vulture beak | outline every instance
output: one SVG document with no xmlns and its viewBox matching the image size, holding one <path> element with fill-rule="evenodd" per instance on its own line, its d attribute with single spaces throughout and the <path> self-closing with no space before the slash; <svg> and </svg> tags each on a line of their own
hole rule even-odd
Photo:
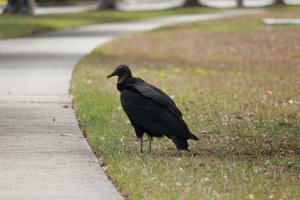
<svg viewBox="0 0 300 200">
<path fill-rule="evenodd" d="M 117 75 L 116 69 L 115 71 L 114 71 L 110 74 L 107 76 L 107 79 Z"/>
</svg>

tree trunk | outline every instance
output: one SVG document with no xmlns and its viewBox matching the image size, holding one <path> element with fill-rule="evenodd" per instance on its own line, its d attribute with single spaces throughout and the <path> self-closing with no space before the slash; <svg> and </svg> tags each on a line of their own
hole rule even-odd
<svg viewBox="0 0 300 200">
<path fill-rule="evenodd" d="M 275 4 L 284 4 L 284 0 L 275 0 Z"/>
<path fill-rule="evenodd" d="M 197 6 L 201 6 L 201 2 L 200 4 L 198 0 L 186 0 L 184 4 L 185 7 Z"/>
<path fill-rule="evenodd" d="M 117 1 L 115 0 L 101 0 L 99 5 L 99 9 L 115 9 L 116 7 L 115 2 Z"/>
<path fill-rule="evenodd" d="M 4 9 L 2 14 L 32 14 L 34 13 L 35 1 L 33 0 L 8 0 L 5 8 Z"/>
<path fill-rule="evenodd" d="M 237 0 L 237 6 L 240 7 L 244 7 L 243 0 Z"/>
</svg>

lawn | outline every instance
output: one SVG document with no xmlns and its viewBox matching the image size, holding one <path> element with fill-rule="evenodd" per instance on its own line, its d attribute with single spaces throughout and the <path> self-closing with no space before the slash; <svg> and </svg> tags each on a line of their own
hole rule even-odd
<svg viewBox="0 0 300 200">
<path fill-rule="evenodd" d="M 91 146 L 97 155 L 101 155 L 103 167 L 125 196 L 131 199 L 248 199 L 300 199 L 300 44 L 300 26 L 266 26 L 260 21 L 265 17 L 300 17 L 300 7 L 291 9 L 276 9 L 264 14 L 223 19 L 165 28 L 145 33 L 122 37 L 98 48 L 80 62 L 74 72 L 71 91 L 73 95 L 77 116 Z M 178 152 L 173 144 L 166 138 L 154 140 L 152 154 L 138 154 L 138 143 L 133 129 L 121 108 L 115 79 L 106 80 L 106 76 L 120 63 L 125 63 L 131 66 L 134 75 L 141 77 L 148 82 L 161 88 L 174 98 L 192 132 L 199 136 L 199 141 L 190 141 L 190 152 Z"/>
<path fill-rule="evenodd" d="M 7 4 L 6 3 L 6 0 L 0 0 L 0 6 L 3 5 Z"/>
<path fill-rule="evenodd" d="M 0 38 L 11 38 L 27 36 L 34 35 L 41 33 L 41 32 L 58 30 L 77 27 L 90 24 L 118 21 L 123 21 L 141 19 L 155 17 L 174 15 L 181 14 L 202 13 L 222 11 L 220 9 L 210 8 L 177 8 L 179 9 L 174 9 L 159 11 L 126 12 L 116 11 L 98 11 L 82 13 L 70 14 L 57 14 L 34 16 L 30 16 L 16 15 L 14 16 L 0 15 Z"/>
</svg>

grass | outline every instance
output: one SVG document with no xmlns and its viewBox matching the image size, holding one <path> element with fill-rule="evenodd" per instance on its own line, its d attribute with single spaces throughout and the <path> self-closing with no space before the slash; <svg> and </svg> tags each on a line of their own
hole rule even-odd
<svg viewBox="0 0 300 200">
<path fill-rule="evenodd" d="M 97 154 L 101 156 L 104 168 L 114 180 L 125 196 L 132 199 L 296 199 L 300 198 L 300 45 L 300 26 L 267 26 L 261 23 L 263 17 L 300 17 L 299 8 L 274 10 L 266 14 L 238 17 L 165 28 L 150 32 L 123 37 L 98 48 L 79 63 L 74 73 L 72 88 L 78 118 L 91 146 Z M 115 66 L 122 63 L 132 66 L 133 74 L 161 88 L 174 98 L 178 106 L 183 112 L 185 120 L 192 131 L 199 137 L 200 141 L 190 141 L 191 152 L 177 152 L 174 145 L 167 139 L 154 139 L 153 153 L 140 155 L 138 151 L 138 142 L 135 137 L 134 131 L 121 108 L 115 80 L 106 80 L 106 75 L 113 70 Z"/>
<path fill-rule="evenodd" d="M 5 0 L 0 0 L 0 6 L 5 5 L 7 1 Z"/>
<path fill-rule="evenodd" d="M 220 11 L 220 9 L 210 8 L 180 8 L 176 9 L 173 9 L 161 11 L 124 12 L 118 11 L 105 11 L 91 12 L 71 14 L 57 14 L 34 16 L 25 16 L 21 15 L 11 16 L 4 15 L 0 16 L 0 38 L 11 38 L 27 36 L 34 35 L 42 32 L 58 30 L 77 27 L 90 24 L 118 21 L 123 21 L 141 19 L 164 16 L 173 15 L 193 13 L 200 13 L 213 12 Z"/>
</svg>

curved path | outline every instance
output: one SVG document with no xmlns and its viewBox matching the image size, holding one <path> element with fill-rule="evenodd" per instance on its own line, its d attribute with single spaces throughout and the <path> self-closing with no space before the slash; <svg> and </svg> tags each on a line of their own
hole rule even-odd
<svg viewBox="0 0 300 200">
<path fill-rule="evenodd" d="M 247 10 L 240 11 L 236 10 L 216 14 L 188 15 L 121 23 L 114 23 L 89 26 L 67 31 L 48 33 L 36 37 L 5 40 L 0 41 L 0 200 L 6 200 L 23 199 L 21 200 L 68 199 L 76 200 L 86 199 L 90 200 L 123 199 L 106 177 L 101 168 L 97 159 L 88 145 L 79 128 L 73 111 L 71 107 L 71 100 L 68 93 L 72 70 L 79 60 L 97 46 L 111 40 L 117 36 L 135 32 L 146 31 L 163 26 L 195 21 L 212 19 L 233 16 L 243 14 L 251 14 L 263 12 L 259 10 Z"/>
</svg>

